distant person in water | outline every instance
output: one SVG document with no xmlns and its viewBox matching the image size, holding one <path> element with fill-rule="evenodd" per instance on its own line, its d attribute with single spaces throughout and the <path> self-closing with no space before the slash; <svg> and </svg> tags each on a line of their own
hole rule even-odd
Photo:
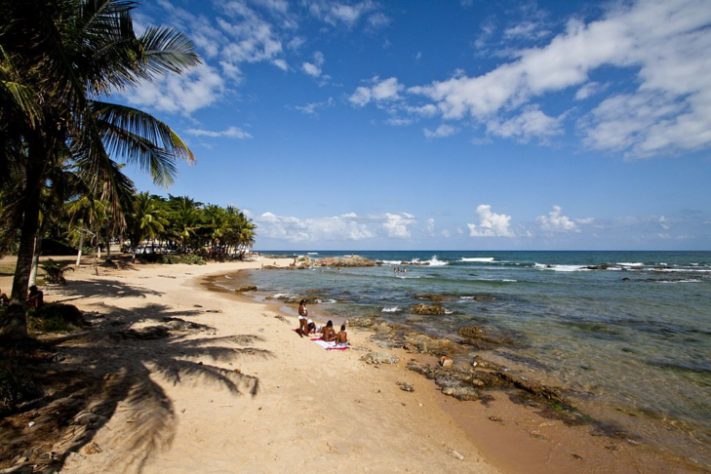
<svg viewBox="0 0 711 474">
<path fill-rule="evenodd" d="M 336 335 L 336 336 L 335 340 L 336 344 L 348 344 L 348 341 L 346 329 L 346 325 L 342 324 L 340 331 Z"/>
<path fill-rule="evenodd" d="M 29 290 L 29 293 L 27 299 L 27 303 L 30 308 L 37 309 L 43 305 L 43 293 L 36 285 L 32 285 Z"/>
<path fill-rule="evenodd" d="M 336 333 L 333 327 L 333 323 L 330 319 L 325 326 L 321 329 L 322 337 L 323 341 L 329 342 L 334 341 L 336 338 Z"/>
</svg>

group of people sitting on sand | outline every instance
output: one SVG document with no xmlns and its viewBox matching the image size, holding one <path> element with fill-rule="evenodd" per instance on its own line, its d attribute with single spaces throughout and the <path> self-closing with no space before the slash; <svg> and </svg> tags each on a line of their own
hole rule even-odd
<svg viewBox="0 0 711 474">
<path fill-rule="evenodd" d="M 340 332 L 336 332 L 333 326 L 333 323 L 330 319 L 325 325 L 318 329 L 314 321 L 308 317 L 308 311 L 305 300 L 301 300 L 298 308 L 299 320 L 299 327 L 296 331 L 301 337 L 321 333 L 321 339 L 327 342 L 334 342 L 339 345 L 344 344 L 348 344 L 348 340 L 345 323 L 341 325 Z"/>
<path fill-rule="evenodd" d="M 29 289 L 29 293 L 26 300 L 27 305 L 29 308 L 36 309 L 43 305 L 43 293 L 36 285 L 32 285 Z M 8 306 L 10 302 L 9 298 L 0 288 L 0 306 Z"/>
</svg>

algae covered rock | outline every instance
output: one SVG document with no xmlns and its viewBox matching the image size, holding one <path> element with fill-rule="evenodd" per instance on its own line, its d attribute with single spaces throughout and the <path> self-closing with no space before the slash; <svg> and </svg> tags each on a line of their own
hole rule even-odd
<svg viewBox="0 0 711 474">
<path fill-rule="evenodd" d="M 360 360 L 370 365 L 391 364 L 396 364 L 399 362 L 399 358 L 395 355 L 381 352 L 369 352 L 360 358 Z"/>
<path fill-rule="evenodd" d="M 417 304 L 411 307 L 411 312 L 421 315 L 443 315 L 447 313 L 444 307 L 438 304 L 426 305 L 428 304 Z"/>
</svg>

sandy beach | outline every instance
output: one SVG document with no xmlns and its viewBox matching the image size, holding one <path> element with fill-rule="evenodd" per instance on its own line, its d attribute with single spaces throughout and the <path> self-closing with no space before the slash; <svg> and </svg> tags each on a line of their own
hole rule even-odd
<svg viewBox="0 0 711 474">
<path fill-rule="evenodd" d="M 279 307 L 208 289 L 204 278 L 262 266 L 260 259 L 252 262 L 212 263 L 205 265 L 136 265 L 120 270 L 85 266 L 68 274 L 67 286 L 46 288 L 46 300 L 74 304 L 93 315 L 93 326 L 86 334 L 55 339 L 64 363 L 93 364 L 108 388 L 116 377 L 124 387 L 106 410 L 106 400 L 93 400 L 73 420 L 85 415 L 99 417 L 86 424 L 83 434 L 66 435 L 52 446 L 52 452 L 66 453 L 65 472 L 303 472 L 312 470 L 362 472 L 665 472 L 665 462 L 643 447 L 617 439 L 590 436 L 588 427 L 571 427 L 497 395 L 495 403 L 461 402 L 439 393 L 432 382 L 404 367 L 413 355 L 397 349 L 384 351 L 371 342 L 367 330 L 349 329 L 352 348 L 346 351 L 327 351 L 295 333 L 296 318 L 279 313 Z M 401 359 L 396 365 L 367 365 L 359 359 L 370 351 L 392 353 Z M 152 335 L 157 326 L 169 327 L 168 333 Z M 398 383 L 411 384 L 415 392 L 402 391 Z M 112 328 L 129 328 L 117 336 Z M 9 278 L 3 276 L 2 287 L 7 287 Z M 276 262 L 288 266 L 290 258 Z"/>
</svg>

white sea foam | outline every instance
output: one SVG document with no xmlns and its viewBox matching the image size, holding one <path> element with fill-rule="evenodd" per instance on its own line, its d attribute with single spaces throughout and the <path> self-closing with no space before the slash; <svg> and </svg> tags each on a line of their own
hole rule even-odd
<svg viewBox="0 0 711 474">
<path fill-rule="evenodd" d="M 401 265 L 402 263 L 402 261 L 398 260 L 381 260 L 380 262 L 387 265 Z"/>
<path fill-rule="evenodd" d="M 318 255 L 318 252 L 309 252 L 306 254 L 311 255 Z"/>
<path fill-rule="evenodd" d="M 402 309 L 397 306 L 392 306 L 394 307 L 388 307 L 382 308 L 381 312 L 387 313 L 391 313 L 400 312 L 401 310 Z"/>
<path fill-rule="evenodd" d="M 502 278 L 504 279 L 488 278 L 479 278 L 475 280 L 477 281 L 481 281 L 496 282 L 516 282 L 519 280 L 512 279 Z"/>
<path fill-rule="evenodd" d="M 454 311 L 445 309 L 444 313 L 446 314 L 444 315 L 449 315 L 454 313 Z"/>
<path fill-rule="evenodd" d="M 695 279 L 683 279 L 679 280 L 659 280 L 658 283 L 665 284 L 687 283 L 699 283 L 703 280 Z"/>
<path fill-rule="evenodd" d="M 533 267 L 543 270 L 547 270 L 561 272 L 567 272 L 586 271 L 590 270 L 584 265 L 559 265 L 545 264 L 535 263 Z"/>
<path fill-rule="evenodd" d="M 617 265 L 624 267 L 639 268 L 644 267 L 644 263 L 640 262 L 634 262 L 630 263 L 628 262 L 618 262 Z"/>
<path fill-rule="evenodd" d="M 426 262 L 428 266 L 444 266 L 449 264 L 450 263 L 446 261 L 442 261 L 438 259 L 437 255 L 434 255 L 431 259 Z"/>
<path fill-rule="evenodd" d="M 496 258 L 490 257 L 462 257 L 460 261 L 463 262 L 494 262 Z"/>
</svg>

